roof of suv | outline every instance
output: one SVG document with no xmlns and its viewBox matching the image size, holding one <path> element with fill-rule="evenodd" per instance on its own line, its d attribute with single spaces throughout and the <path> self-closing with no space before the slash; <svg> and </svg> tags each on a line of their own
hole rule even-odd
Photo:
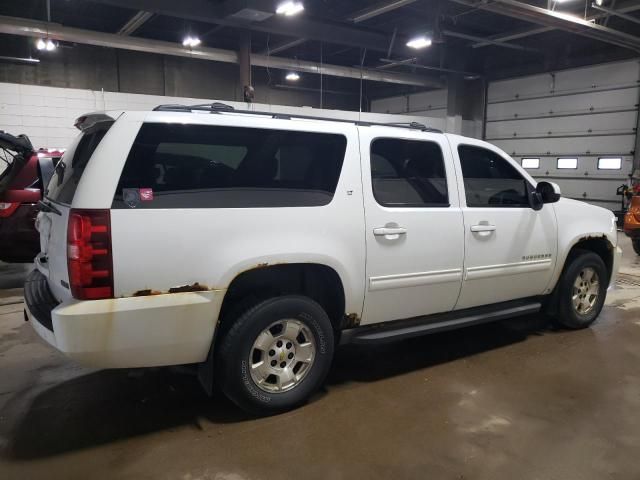
<svg viewBox="0 0 640 480">
<path fill-rule="evenodd" d="M 181 112 L 185 113 L 198 112 L 207 112 L 213 114 L 218 114 L 231 113 L 263 116 L 267 116 L 276 119 L 300 119 L 344 123 L 349 123 L 361 126 L 383 126 L 410 129 L 434 133 L 443 133 L 441 130 L 435 129 L 418 122 L 398 123 L 383 123 L 344 119 L 297 114 L 235 109 L 234 107 L 223 103 L 216 102 L 211 104 L 187 105 L 170 104 L 157 106 L 153 111 L 162 112 Z"/>
</svg>

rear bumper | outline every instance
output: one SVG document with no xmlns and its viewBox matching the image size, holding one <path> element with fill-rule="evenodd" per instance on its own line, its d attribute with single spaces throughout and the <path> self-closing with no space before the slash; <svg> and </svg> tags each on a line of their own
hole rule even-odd
<svg viewBox="0 0 640 480">
<path fill-rule="evenodd" d="M 88 301 L 71 300 L 61 303 L 51 310 L 51 331 L 38 319 L 37 306 L 32 302 L 27 301 L 27 283 L 25 289 L 26 313 L 35 330 L 44 340 L 57 349 L 82 364 L 99 368 L 128 368 L 199 363 L 206 359 L 212 341 L 224 291 L 218 290 Z"/>
</svg>

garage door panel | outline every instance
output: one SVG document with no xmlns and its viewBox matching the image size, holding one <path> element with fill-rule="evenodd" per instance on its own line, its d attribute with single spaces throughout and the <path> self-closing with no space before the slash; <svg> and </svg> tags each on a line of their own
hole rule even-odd
<svg viewBox="0 0 640 480">
<path fill-rule="evenodd" d="M 578 159 L 578 168 L 569 172 L 565 169 L 557 169 L 557 156 L 542 156 L 534 157 L 539 159 L 539 168 L 535 169 L 526 169 L 534 178 L 543 175 L 556 175 L 577 177 L 581 179 L 588 176 L 595 176 L 605 178 L 627 178 L 627 174 L 632 167 L 633 155 L 621 156 L 621 170 L 598 170 L 597 166 L 599 157 L 598 155 L 588 156 L 581 156 L 579 155 L 574 157 Z M 513 157 L 518 163 L 522 163 L 522 156 Z"/>
<path fill-rule="evenodd" d="M 631 85 L 640 77 L 639 65 L 637 61 L 626 61 L 606 64 L 556 72 L 525 77 L 494 82 L 490 84 L 488 95 L 489 102 L 519 98 L 523 99 L 530 96 L 544 96 L 552 93 L 567 92 L 584 89 Z"/>
<path fill-rule="evenodd" d="M 605 154 L 628 154 L 634 150 L 635 146 L 635 135 L 625 135 L 623 136 L 587 137 L 575 138 L 559 138 L 529 139 L 497 140 L 492 142 L 509 154 L 513 156 L 529 155 L 538 156 L 550 153 L 564 155 L 571 155 L 578 156 L 582 153 Z"/>
<path fill-rule="evenodd" d="M 569 135 L 595 133 L 633 133 L 637 118 L 637 111 L 602 114 L 574 117 L 566 117 L 516 121 L 492 122 L 487 124 L 487 140 L 497 137 L 526 136 L 538 136 L 555 135 Z"/>
<path fill-rule="evenodd" d="M 638 87 L 614 90 L 604 92 L 591 92 L 577 95 L 565 96 L 558 96 L 513 102 L 488 104 L 487 115 L 488 120 L 507 119 L 517 117 L 545 116 L 552 112 L 556 115 L 577 113 L 596 112 L 604 110 L 635 109 L 638 102 Z"/>
</svg>

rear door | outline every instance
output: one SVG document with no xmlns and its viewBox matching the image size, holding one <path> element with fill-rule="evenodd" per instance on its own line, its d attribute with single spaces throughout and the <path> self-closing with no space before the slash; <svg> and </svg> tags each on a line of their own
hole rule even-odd
<svg viewBox="0 0 640 480">
<path fill-rule="evenodd" d="M 362 325 L 449 311 L 453 308 L 460 292 L 464 252 L 462 216 L 449 146 L 444 135 L 373 127 L 360 129 L 363 188 L 366 219 L 366 241 L 367 251 L 365 304 Z M 390 136 L 389 131 L 400 136 Z"/>
</svg>

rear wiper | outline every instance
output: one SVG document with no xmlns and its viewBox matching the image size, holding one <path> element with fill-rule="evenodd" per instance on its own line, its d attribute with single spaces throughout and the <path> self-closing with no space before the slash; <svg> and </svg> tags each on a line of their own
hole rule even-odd
<svg viewBox="0 0 640 480">
<path fill-rule="evenodd" d="M 54 213 L 60 216 L 62 216 L 62 214 L 59 209 L 58 209 L 50 202 L 46 202 L 42 200 L 38 200 L 38 205 L 40 210 L 49 213 Z"/>
</svg>

